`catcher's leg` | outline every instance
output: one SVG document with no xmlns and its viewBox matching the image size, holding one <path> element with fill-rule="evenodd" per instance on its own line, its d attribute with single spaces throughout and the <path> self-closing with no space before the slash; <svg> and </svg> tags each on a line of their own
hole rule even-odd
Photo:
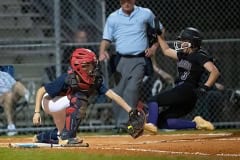
<svg viewBox="0 0 240 160">
<path fill-rule="evenodd" d="M 59 132 L 62 132 L 63 128 L 64 128 L 66 113 L 65 111 L 66 109 L 70 104 L 70 102 L 67 96 L 57 96 L 53 98 L 53 99 L 48 96 L 48 94 L 46 94 L 43 96 L 42 103 L 42 107 L 44 111 L 45 112 L 53 117 L 54 121 L 55 124 L 58 129 Z"/>
<path fill-rule="evenodd" d="M 54 130 L 46 131 L 39 133 L 33 137 L 33 142 L 36 143 L 47 143 L 54 144 L 58 144 L 58 130 L 56 127 Z"/>
<path fill-rule="evenodd" d="M 66 111 L 64 110 L 61 111 L 52 113 L 51 114 L 52 116 L 55 124 L 60 134 L 62 131 L 63 131 L 65 122 L 66 115 Z"/>
<path fill-rule="evenodd" d="M 66 108 L 66 115 L 65 126 L 59 138 L 59 144 L 72 144 L 79 143 L 79 141 L 76 137 L 77 132 L 80 124 L 81 120 L 85 118 L 87 105 L 87 100 L 85 97 L 81 96 L 75 96 L 71 98 L 71 100 L 70 107 Z"/>
</svg>

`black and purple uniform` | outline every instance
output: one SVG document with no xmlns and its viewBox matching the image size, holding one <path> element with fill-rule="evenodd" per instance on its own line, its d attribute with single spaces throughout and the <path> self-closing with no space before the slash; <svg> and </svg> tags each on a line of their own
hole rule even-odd
<svg viewBox="0 0 240 160">
<path fill-rule="evenodd" d="M 182 52 L 177 52 L 178 62 L 177 61 L 178 76 L 175 82 L 175 87 L 168 91 L 159 94 L 149 98 L 148 100 L 149 112 L 148 122 L 155 124 L 158 128 L 175 129 L 194 128 L 196 124 L 184 125 L 175 125 L 176 120 L 175 118 L 178 118 L 184 116 L 192 111 L 197 101 L 196 89 L 198 88 L 201 77 L 205 70 L 203 66 L 206 62 L 210 61 L 211 59 L 206 53 L 206 52 L 202 50 L 198 50 L 190 54 L 185 54 Z M 167 108 L 160 112 L 158 107 Z"/>
</svg>

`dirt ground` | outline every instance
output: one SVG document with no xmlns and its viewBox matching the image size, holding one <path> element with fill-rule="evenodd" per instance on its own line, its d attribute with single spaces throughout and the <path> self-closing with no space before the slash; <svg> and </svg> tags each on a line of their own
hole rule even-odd
<svg viewBox="0 0 240 160">
<path fill-rule="evenodd" d="M 89 147 L 78 147 L 70 148 L 79 152 L 81 150 L 88 153 L 114 154 L 125 155 L 146 155 L 156 156 L 165 154 L 170 155 L 191 155 L 208 156 L 219 157 L 219 159 L 225 159 L 229 160 L 235 159 L 240 160 L 240 132 L 228 133 L 221 132 L 223 133 L 204 133 L 172 134 L 161 134 L 152 136 L 146 135 L 136 139 L 131 138 L 129 135 L 117 135 L 95 136 L 82 136 L 84 142 L 89 143 Z M 27 142 L 31 142 L 31 138 L 13 138 L 0 138 L 0 147 L 7 147 L 9 143 Z"/>
</svg>

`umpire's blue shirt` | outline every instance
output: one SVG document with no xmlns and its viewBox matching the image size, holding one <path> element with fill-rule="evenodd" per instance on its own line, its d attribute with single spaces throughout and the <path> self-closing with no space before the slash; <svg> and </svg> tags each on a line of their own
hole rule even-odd
<svg viewBox="0 0 240 160">
<path fill-rule="evenodd" d="M 148 44 L 147 42 L 148 40 L 146 32 L 146 25 L 147 23 L 151 25 L 153 28 L 154 24 L 154 19 L 155 17 L 151 10 L 147 8 L 137 7 L 139 6 L 134 6 L 134 11 L 129 15 L 125 14 L 121 8 L 110 14 L 106 22 L 103 34 L 103 39 L 110 41 L 115 41 L 116 45 L 116 51 L 120 53 L 120 54 L 129 55 L 136 55 L 142 52 L 147 48 L 148 48 Z"/>
</svg>

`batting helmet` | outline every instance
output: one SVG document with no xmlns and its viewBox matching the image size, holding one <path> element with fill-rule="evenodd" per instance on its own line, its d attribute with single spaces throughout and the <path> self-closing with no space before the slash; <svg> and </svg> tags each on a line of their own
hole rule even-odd
<svg viewBox="0 0 240 160">
<path fill-rule="evenodd" d="M 88 49 L 83 48 L 79 48 L 75 50 L 74 50 L 71 56 L 70 63 L 72 69 L 81 79 L 80 81 L 86 84 L 88 84 L 90 85 L 94 83 L 96 66 L 97 66 L 97 60 L 96 56 L 94 52 Z M 90 67 L 90 71 L 89 69 Z M 79 86 L 81 86 L 80 84 Z"/>
<path fill-rule="evenodd" d="M 200 31 L 198 29 L 191 27 L 187 27 L 189 28 L 186 28 L 180 32 L 179 37 L 178 35 L 177 40 L 181 40 L 182 41 L 187 40 L 191 43 L 191 47 L 194 48 L 200 48 L 202 40 L 202 36 Z"/>
</svg>

